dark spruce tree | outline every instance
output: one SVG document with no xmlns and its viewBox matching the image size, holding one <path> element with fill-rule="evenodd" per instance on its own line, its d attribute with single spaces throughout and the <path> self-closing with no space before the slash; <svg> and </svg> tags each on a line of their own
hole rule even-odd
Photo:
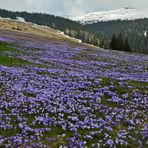
<svg viewBox="0 0 148 148">
<path fill-rule="evenodd" d="M 125 51 L 129 51 L 130 53 L 131 49 L 131 48 L 128 41 L 128 40 L 127 36 L 125 40 L 124 49 Z"/>
<path fill-rule="evenodd" d="M 109 47 L 110 47 L 110 49 L 114 50 L 115 49 L 116 39 L 115 35 L 113 34 Z"/>
<path fill-rule="evenodd" d="M 104 40 L 101 40 L 99 46 L 99 47 L 104 48 Z"/>
<path fill-rule="evenodd" d="M 130 51 L 131 51 L 131 49 L 130 45 L 128 41 L 128 40 L 127 36 L 125 40 L 124 39 L 121 33 L 119 34 L 118 35 L 118 36 L 113 35 L 111 40 L 110 43 L 110 47 L 109 45 L 110 49 L 115 50 Z"/>
<path fill-rule="evenodd" d="M 121 33 L 118 33 L 120 34 L 116 37 L 115 50 L 124 50 L 124 39 Z"/>
</svg>

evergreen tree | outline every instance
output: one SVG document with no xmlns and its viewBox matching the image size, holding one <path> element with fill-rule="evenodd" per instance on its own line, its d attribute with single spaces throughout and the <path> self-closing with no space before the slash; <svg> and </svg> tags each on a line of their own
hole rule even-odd
<svg viewBox="0 0 148 148">
<path fill-rule="evenodd" d="M 131 51 L 131 48 L 128 41 L 128 40 L 127 36 L 124 42 L 124 39 L 121 33 L 116 37 L 117 36 L 113 35 L 111 40 L 110 43 L 110 49 L 114 50 L 118 50 Z"/>
<path fill-rule="evenodd" d="M 120 33 L 117 37 L 115 43 L 115 49 L 118 50 L 124 50 L 124 40 L 122 34 Z"/>
<path fill-rule="evenodd" d="M 131 51 L 131 48 L 128 41 L 128 40 L 127 36 L 125 42 L 124 46 L 124 50 L 127 51 Z"/>
<path fill-rule="evenodd" d="M 116 39 L 115 35 L 113 34 L 111 41 L 109 46 L 111 47 L 109 48 L 114 50 L 115 49 Z"/>
<path fill-rule="evenodd" d="M 104 48 L 104 40 L 101 40 L 99 46 L 99 47 Z"/>
</svg>

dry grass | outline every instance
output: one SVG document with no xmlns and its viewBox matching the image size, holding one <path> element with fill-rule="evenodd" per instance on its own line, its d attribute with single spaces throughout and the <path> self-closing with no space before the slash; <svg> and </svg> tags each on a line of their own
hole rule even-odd
<svg viewBox="0 0 148 148">
<path fill-rule="evenodd" d="M 47 41 L 51 40 L 58 43 L 67 43 L 72 45 L 73 46 L 78 46 L 78 45 L 85 48 L 96 49 L 96 47 L 92 45 L 84 43 L 81 43 L 74 39 L 70 37 L 66 37 L 65 35 L 61 34 L 56 30 L 53 29 L 49 27 L 42 26 L 36 25 L 32 23 L 22 22 L 16 21 L 18 20 L 4 19 L 0 18 L 0 35 L 5 35 L 13 36 L 15 33 L 15 37 L 17 37 L 19 39 L 27 38 L 32 39 L 36 38 L 38 40 L 42 40 Z"/>
<path fill-rule="evenodd" d="M 20 31 L 25 33 L 29 33 L 33 34 L 47 37 L 52 38 L 59 38 L 64 37 L 57 32 L 57 31 L 52 29 L 48 27 L 38 26 L 34 24 L 30 23 L 26 23 L 13 20 L 4 19 L 0 19 L 0 27 L 1 29 L 5 29 L 10 30 L 17 31 L 21 32 Z"/>
<path fill-rule="evenodd" d="M 52 29 L 49 27 L 40 26 L 30 23 L 21 22 L 13 20 L 4 19 L 0 19 L 0 29 L 7 31 L 5 30 L 16 32 L 16 33 L 18 32 L 22 32 L 20 33 L 25 34 L 27 35 L 36 37 L 44 39 L 51 39 L 59 41 L 68 41 L 78 43 L 78 42 L 71 38 L 68 38 L 61 34 L 57 31 L 53 29 Z M 0 33 L 0 35 L 2 35 L 2 31 Z"/>
</svg>

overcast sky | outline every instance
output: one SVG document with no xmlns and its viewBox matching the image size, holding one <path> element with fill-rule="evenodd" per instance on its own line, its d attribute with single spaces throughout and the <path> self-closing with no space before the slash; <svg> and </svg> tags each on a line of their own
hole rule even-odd
<svg viewBox="0 0 148 148">
<path fill-rule="evenodd" d="M 87 12 L 97 11 L 102 10 L 108 10 L 125 7 L 144 8 L 148 8 L 148 0 L 0 0 L 0 8 L 5 8 L 5 9 L 22 11 L 37 12 L 43 12 L 58 15 L 64 16 L 69 15 L 81 15 L 86 13 Z"/>
</svg>

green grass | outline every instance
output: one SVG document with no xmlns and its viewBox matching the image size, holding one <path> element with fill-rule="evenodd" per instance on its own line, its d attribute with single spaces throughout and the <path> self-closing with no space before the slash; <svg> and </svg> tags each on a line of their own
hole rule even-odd
<svg viewBox="0 0 148 148">
<path fill-rule="evenodd" d="M 11 136 L 15 136 L 16 134 L 20 132 L 20 130 L 18 129 L 13 129 L 5 130 L 1 129 L 0 134 L 1 135 L 3 135 L 5 137 L 9 137 L 11 134 Z"/>
<path fill-rule="evenodd" d="M 28 65 L 29 65 L 41 67 L 41 65 L 26 61 L 21 59 L 17 59 L 16 57 L 9 57 L 0 55 L 0 65 L 3 65 L 11 67 L 12 66 Z"/>
<path fill-rule="evenodd" d="M 17 54 L 22 52 L 20 51 L 16 49 L 15 50 L 16 45 L 9 43 L 4 42 L 0 42 L 0 65 L 9 66 L 9 67 L 16 66 L 25 65 L 29 65 L 45 68 L 46 68 L 48 67 L 40 64 L 38 64 L 31 62 L 29 62 L 25 60 L 17 58 Z M 12 53 L 12 56 L 8 56 L 6 52 Z"/>
<path fill-rule="evenodd" d="M 0 43 L 0 53 L 4 51 L 18 52 L 21 52 L 13 47 L 15 46 L 15 45 L 11 43 L 1 42 Z"/>
<path fill-rule="evenodd" d="M 148 88 L 148 82 L 144 82 L 132 81 L 127 82 L 133 86 L 142 87 L 143 87 L 147 86 Z"/>
</svg>

